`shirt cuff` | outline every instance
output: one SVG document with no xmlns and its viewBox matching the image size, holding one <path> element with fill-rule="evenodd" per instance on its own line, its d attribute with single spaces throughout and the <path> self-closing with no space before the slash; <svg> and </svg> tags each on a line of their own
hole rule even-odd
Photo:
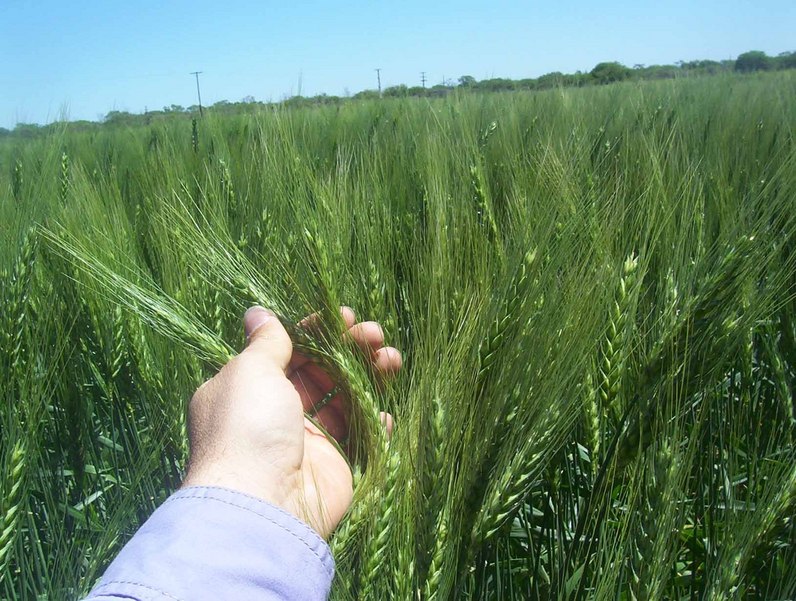
<svg viewBox="0 0 796 601">
<path fill-rule="evenodd" d="M 153 514 L 121 551 L 87 599 L 112 598 L 194 601 L 209 599 L 245 599 L 258 600 L 327 599 L 334 573 L 334 563 L 328 546 L 315 531 L 292 515 L 259 499 L 232 490 L 210 487 L 187 487 L 173 494 Z"/>
</svg>

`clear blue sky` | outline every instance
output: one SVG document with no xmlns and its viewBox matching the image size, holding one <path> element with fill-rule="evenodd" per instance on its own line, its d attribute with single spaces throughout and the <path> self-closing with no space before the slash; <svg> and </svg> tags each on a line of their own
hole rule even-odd
<svg viewBox="0 0 796 601">
<path fill-rule="evenodd" d="M 0 0 L 0 127 L 12 127 L 17 122 L 47 123 L 64 115 L 71 119 L 98 119 L 111 110 L 141 111 L 175 104 L 186 106 L 196 103 L 195 84 L 189 72 L 200 69 L 204 104 L 226 99 L 234 102 L 250 94 L 259 100 L 277 100 L 295 94 L 345 94 L 376 87 L 375 67 L 382 67 L 382 85 L 419 85 L 421 71 L 425 71 L 431 84 L 468 74 L 477 77 L 535 77 L 550 71 L 590 70 L 598 61 L 617 60 L 626 64 L 674 63 L 679 60 L 732 58 L 752 48 L 773 54 L 796 49 L 796 0 L 672 0 L 667 2 L 639 0 L 565 0 L 542 2 L 405 0 L 401 2 L 219 1 L 37 1 Z"/>
</svg>

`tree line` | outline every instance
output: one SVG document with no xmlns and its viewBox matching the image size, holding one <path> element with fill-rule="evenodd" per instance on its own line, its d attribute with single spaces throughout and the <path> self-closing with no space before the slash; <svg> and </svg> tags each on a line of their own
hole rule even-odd
<svg viewBox="0 0 796 601">
<path fill-rule="evenodd" d="M 774 57 L 757 50 L 741 53 L 736 59 L 679 61 L 675 64 L 657 65 L 636 64 L 630 67 L 615 61 L 598 63 L 591 71 L 570 73 L 552 72 L 536 78 L 511 79 L 507 78 L 492 78 L 480 80 L 466 74 L 455 80 L 445 80 L 429 87 L 400 85 L 388 87 L 381 91 L 370 89 L 361 91 L 350 97 L 322 94 L 308 97 L 299 95 L 277 102 L 259 102 L 250 95 L 238 102 L 220 101 L 205 109 L 220 114 L 250 112 L 274 105 L 295 106 L 328 105 L 353 100 L 412 97 L 438 97 L 457 91 L 490 92 L 546 90 L 561 87 L 580 87 L 634 80 L 656 80 L 698 76 L 707 76 L 733 72 L 748 73 L 796 68 L 796 51 L 783 52 Z M 111 111 L 104 118 L 101 124 L 123 126 L 148 124 L 155 120 L 171 118 L 176 115 L 196 115 L 199 111 L 198 104 L 186 107 L 173 104 L 162 109 L 138 114 L 125 111 Z M 12 130 L 0 127 L 0 137 L 30 137 L 45 133 L 58 123 L 42 126 L 34 124 L 20 123 Z M 69 127 L 90 129 L 100 124 L 89 121 L 74 121 Z"/>
</svg>

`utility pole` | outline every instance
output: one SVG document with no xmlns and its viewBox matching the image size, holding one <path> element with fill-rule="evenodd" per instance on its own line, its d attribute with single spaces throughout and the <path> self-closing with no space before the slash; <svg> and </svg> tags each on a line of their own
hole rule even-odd
<svg viewBox="0 0 796 601">
<path fill-rule="evenodd" d="M 377 74 L 377 79 L 379 96 L 381 97 L 382 93 L 381 91 L 381 87 L 380 74 L 381 68 L 376 68 L 375 70 Z"/>
<path fill-rule="evenodd" d="M 421 73 L 421 79 L 422 87 L 425 88 L 426 86 L 426 73 L 427 72 L 423 71 Z"/>
<path fill-rule="evenodd" d="M 199 81 L 199 76 L 202 72 L 198 71 L 196 72 L 191 72 L 191 74 L 195 75 L 196 81 L 198 100 L 200 115 L 201 118 L 203 115 L 203 110 L 202 106 L 200 90 Z"/>
</svg>

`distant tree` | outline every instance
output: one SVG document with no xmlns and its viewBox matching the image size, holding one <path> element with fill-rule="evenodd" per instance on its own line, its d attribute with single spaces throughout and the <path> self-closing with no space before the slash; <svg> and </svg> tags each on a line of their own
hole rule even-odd
<svg viewBox="0 0 796 601">
<path fill-rule="evenodd" d="M 427 95 L 432 96 L 446 96 L 450 92 L 451 88 L 443 84 L 437 84 L 428 89 Z"/>
<path fill-rule="evenodd" d="M 364 90 L 354 94 L 353 99 L 364 100 L 376 99 L 380 97 L 378 91 L 374 90 Z"/>
<path fill-rule="evenodd" d="M 297 95 L 284 99 L 282 103 L 284 106 L 291 107 L 297 107 L 306 106 L 309 104 L 308 99 L 300 95 Z"/>
<path fill-rule="evenodd" d="M 515 80 L 515 89 L 520 90 L 532 90 L 537 88 L 537 79 L 529 78 L 525 78 L 523 79 Z"/>
<path fill-rule="evenodd" d="M 577 87 L 581 87 L 588 84 L 592 83 L 590 74 L 579 71 L 573 74 L 565 74 L 562 79 L 561 86 Z"/>
<path fill-rule="evenodd" d="M 323 93 L 312 97 L 307 98 L 308 104 L 323 105 L 332 105 L 337 104 L 341 101 L 340 97 Z"/>
<path fill-rule="evenodd" d="M 735 70 L 739 72 L 751 72 L 771 69 L 773 65 L 772 59 L 764 51 L 749 51 L 738 56 L 735 62 Z"/>
<path fill-rule="evenodd" d="M 69 121 L 69 128 L 72 132 L 79 131 L 90 131 L 95 130 L 98 126 L 97 122 L 86 120 Z M 137 125 L 140 121 L 139 116 L 130 113 L 126 113 L 131 117 L 129 124 L 132 125 Z"/>
<path fill-rule="evenodd" d="M 40 133 L 45 129 L 36 124 L 18 123 L 15 127 L 13 131 L 14 135 L 19 137 L 28 138 L 33 137 Z"/>
<path fill-rule="evenodd" d="M 388 87 L 383 90 L 383 96 L 388 97 L 406 97 L 408 94 L 408 87 L 404 84 Z"/>
<path fill-rule="evenodd" d="M 137 116 L 125 111 L 110 111 L 103 119 L 104 123 L 115 125 L 133 125 L 137 120 Z"/>
<path fill-rule="evenodd" d="M 783 52 L 778 55 L 774 60 L 777 68 L 781 69 L 785 69 L 796 68 L 796 51 L 792 51 L 790 52 Z"/>
<path fill-rule="evenodd" d="M 536 79 L 535 86 L 536 89 L 549 89 L 563 85 L 565 75 L 558 71 L 545 74 Z"/>
<path fill-rule="evenodd" d="M 723 70 L 723 66 L 719 61 L 709 60 L 702 60 L 698 61 L 699 65 L 699 69 L 703 72 L 707 74 L 714 74 L 719 72 Z"/>
<path fill-rule="evenodd" d="M 492 79 L 483 80 L 477 83 L 477 88 L 486 91 L 499 91 L 512 90 L 516 88 L 516 82 L 513 80 L 505 78 L 490 78 Z"/>
<path fill-rule="evenodd" d="M 632 70 L 618 62 L 601 62 L 594 67 L 590 74 L 597 84 L 605 84 L 624 80 L 630 78 Z"/>
<path fill-rule="evenodd" d="M 644 79 L 672 79 L 678 76 L 680 69 L 674 65 L 651 65 L 645 68 L 637 75 Z"/>
<path fill-rule="evenodd" d="M 469 75 L 464 75 L 458 78 L 458 85 L 462 87 L 473 87 L 477 82 L 475 78 Z"/>
<path fill-rule="evenodd" d="M 255 97 L 251 95 L 246 95 L 241 101 L 242 103 L 249 104 L 256 102 Z"/>
<path fill-rule="evenodd" d="M 697 68 L 702 69 L 713 69 L 721 67 L 721 63 L 719 61 L 711 60 L 703 60 L 693 61 L 697 67 Z"/>
<path fill-rule="evenodd" d="M 173 104 L 167 107 L 164 107 L 163 112 L 168 113 L 180 113 L 185 112 L 185 108 L 180 105 Z"/>
<path fill-rule="evenodd" d="M 8 129 L 3 127 L 0 127 L 0 137 L 4 137 L 8 136 L 12 133 L 11 130 Z"/>
</svg>

